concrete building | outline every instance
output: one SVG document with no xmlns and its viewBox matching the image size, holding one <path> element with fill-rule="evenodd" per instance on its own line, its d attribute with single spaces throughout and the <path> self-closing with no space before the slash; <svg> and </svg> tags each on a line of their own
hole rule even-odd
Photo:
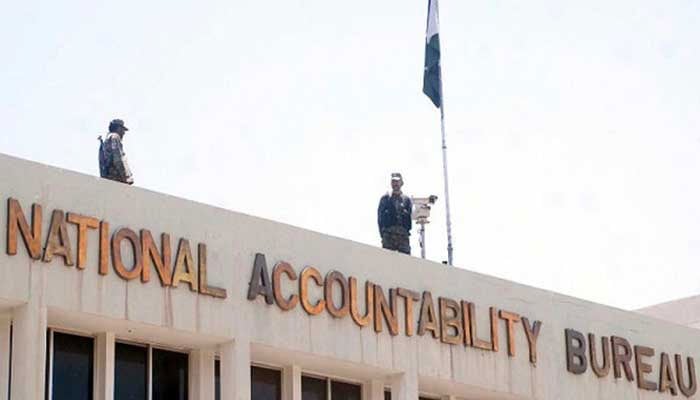
<svg viewBox="0 0 700 400">
<path fill-rule="evenodd" d="M 696 329 L 514 283 L 265 220 L 6 156 L 0 156 L 0 192 L 6 213 L 0 220 L 4 250 L 0 252 L 0 399 L 155 399 L 414 400 L 419 398 L 580 400 L 696 398 L 697 384 L 693 357 L 700 355 L 700 336 Z"/>
</svg>

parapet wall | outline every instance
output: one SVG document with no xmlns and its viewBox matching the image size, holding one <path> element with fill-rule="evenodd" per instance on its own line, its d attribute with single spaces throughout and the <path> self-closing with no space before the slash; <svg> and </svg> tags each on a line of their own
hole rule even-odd
<svg viewBox="0 0 700 400">
<path fill-rule="evenodd" d="M 28 303 L 48 313 L 48 325 L 88 333 L 109 327 L 119 338 L 189 348 L 205 347 L 243 337 L 252 342 L 252 360 L 280 366 L 292 359 L 306 369 L 360 380 L 372 377 L 388 380 L 399 373 L 417 377 L 419 390 L 465 397 L 560 400 L 597 399 L 650 399 L 695 397 L 688 372 L 689 358 L 700 354 L 698 331 L 633 313 L 596 304 L 298 228 L 2 155 L 0 159 L 0 198 L 6 210 L 0 221 L 3 249 L 0 253 L 0 296 L 5 309 Z M 592 360 L 590 342 L 597 343 Z M 609 364 L 605 373 L 604 351 Z"/>
</svg>

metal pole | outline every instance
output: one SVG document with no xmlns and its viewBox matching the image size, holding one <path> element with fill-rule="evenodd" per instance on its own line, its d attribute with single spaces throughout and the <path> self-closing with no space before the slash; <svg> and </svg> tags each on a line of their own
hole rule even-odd
<svg viewBox="0 0 700 400">
<path fill-rule="evenodd" d="M 421 254 L 422 259 L 426 259 L 426 253 L 425 232 L 425 224 L 420 224 L 421 227 L 419 232 L 420 236 Z"/>
<path fill-rule="evenodd" d="M 447 243 L 448 259 L 448 265 L 453 266 L 453 252 L 451 228 L 451 218 L 449 197 L 448 174 L 447 151 L 444 116 L 444 101 L 442 80 L 441 65 L 440 67 L 440 75 L 439 80 L 441 101 L 440 102 L 441 129 L 442 137 L 442 150 L 444 183 L 445 195 L 446 217 Z"/>
</svg>

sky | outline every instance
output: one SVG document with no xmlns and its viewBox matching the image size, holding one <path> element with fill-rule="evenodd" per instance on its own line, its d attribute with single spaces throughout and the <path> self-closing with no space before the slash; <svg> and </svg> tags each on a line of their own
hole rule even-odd
<svg viewBox="0 0 700 400">
<path fill-rule="evenodd" d="M 389 188 L 390 172 L 402 172 L 408 196 L 439 195 L 427 232 L 427 256 L 437 262 L 447 259 L 439 112 L 421 92 L 427 0 L 283 0 L 122 1 L 37 0 L 4 3 L 0 31 L 0 119 L 5 127 L 0 135 L 0 152 L 89 174 L 97 175 L 97 136 L 105 133 L 110 119 L 123 118 L 131 129 L 123 141 L 138 186 L 372 245 L 380 245 L 376 222 L 377 201 Z M 700 1 L 633 0 L 569 2 L 556 0 L 505 1 L 440 0 L 441 39 L 455 266 L 625 309 L 632 309 L 700 293 L 700 24 Z M 420 254 L 415 231 L 412 239 L 413 255 Z"/>
</svg>

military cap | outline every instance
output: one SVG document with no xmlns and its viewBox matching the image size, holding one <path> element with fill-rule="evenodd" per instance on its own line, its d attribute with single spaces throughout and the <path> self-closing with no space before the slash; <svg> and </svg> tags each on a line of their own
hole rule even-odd
<svg viewBox="0 0 700 400">
<path fill-rule="evenodd" d="M 399 173 L 392 173 L 391 176 L 391 180 L 398 180 L 402 181 L 402 175 Z"/>
<path fill-rule="evenodd" d="M 120 119 L 115 119 L 111 121 L 109 125 L 109 129 L 110 133 L 114 128 L 119 127 L 123 127 L 124 130 L 127 131 L 129 130 L 125 125 L 124 121 Z"/>
</svg>

